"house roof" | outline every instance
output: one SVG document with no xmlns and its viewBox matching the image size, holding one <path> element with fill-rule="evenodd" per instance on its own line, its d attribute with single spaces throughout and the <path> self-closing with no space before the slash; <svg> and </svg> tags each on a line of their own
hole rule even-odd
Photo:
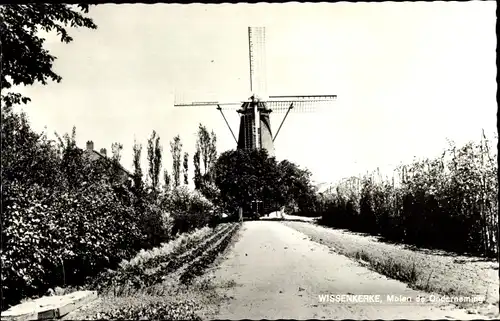
<svg viewBox="0 0 500 321">
<path fill-rule="evenodd" d="M 83 151 L 86 152 L 91 152 L 108 161 L 112 160 L 111 159 L 95 150 L 91 150 L 87 149 Z M 128 175 L 132 177 L 133 175 L 127 170 L 118 162 L 119 168 Z"/>
</svg>

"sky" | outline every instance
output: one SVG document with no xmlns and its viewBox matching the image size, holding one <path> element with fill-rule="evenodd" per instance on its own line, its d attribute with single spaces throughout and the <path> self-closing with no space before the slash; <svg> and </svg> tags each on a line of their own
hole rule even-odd
<svg viewBox="0 0 500 321">
<path fill-rule="evenodd" d="M 54 70 L 64 78 L 61 82 L 20 88 L 33 100 L 24 108 L 35 130 L 63 134 L 76 127 L 77 144 L 83 148 L 87 140 L 92 140 L 97 150 L 104 147 L 110 154 L 113 141 L 123 143 L 122 164 L 132 170 L 132 147 L 134 139 L 143 144 L 143 171 L 146 171 L 146 143 L 153 129 L 159 134 L 163 148 L 163 167 L 171 171 L 172 165 L 169 142 L 179 133 L 185 150 L 189 153 L 191 171 L 198 124 L 202 123 L 217 134 L 219 152 L 235 148 L 235 142 L 220 113 L 213 107 L 180 108 L 172 106 L 176 97 L 192 100 L 240 101 L 250 96 L 247 26 L 266 26 L 267 87 L 269 95 L 337 94 L 337 102 L 313 113 L 291 112 L 275 142 L 277 160 L 287 159 L 311 171 L 314 182 L 330 182 L 380 167 L 389 173 L 397 164 L 411 162 L 414 157 L 430 157 L 440 154 L 447 145 L 446 137 L 460 144 L 480 139 L 482 128 L 490 138 L 496 133 L 496 2 L 412 2 L 304 4 L 131 4 L 107 4 L 91 8 L 89 14 L 98 26 L 97 30 L 71 29 L 72 43 L 63 45 L 55 33 L 47 35 L 46 47 L 55 57 Z M 240 118 L 236 112 L 224 112 L 236 135 Z M 284 114 L 276 114 L 271 117 L 271 126 L 275 132 Z"/>
</svg>

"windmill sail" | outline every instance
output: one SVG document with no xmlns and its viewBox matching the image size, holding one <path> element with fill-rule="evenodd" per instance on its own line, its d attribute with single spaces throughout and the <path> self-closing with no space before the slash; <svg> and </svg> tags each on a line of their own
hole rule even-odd
<svg viewBox="0 0 500 321">
<path fill-rule="evenodd" d="M 248 27 L 249 45 L 250 67 L 250 87 L 251 93 L 259 97 L 259 99 L 263 100 L 267 99 L 267 82 L 266 59 L 266 51 L 265 44 L 266 38 L 265 27 Z"/>
<path fill-rule="evenodd" d="M 264 27 L 248 27 L 250 79 L 250 99 L 239 101 L 238 99 L 231 101 L 222 102 L 215 99 L 203 99 L 203 101 L 189 101 L 176 99 L 174 106 L 183 107 L 208 106 L 216 106 L 221 113 L 225 121 L 237 143 L 237 148 L 246 150 L 261 149 L 266 149 L 270 157 L 275 155 L 274 142 L 276 136 L 273 137 L 270 122 L 270 112 L 276 112 L 285 111 L 286 113 L 280 125 L 276 134 L 278 134 L 288 114 L 292 109 L 302 111 L 313 110 L 315 106 L 328 104 L 336 99 L 336 95 L 281 96 L 268 96 L 267 85 L 266 62 L 266 50 L 265 46 L 266 36 Z M 240 115 L 240 124 L 238 137 L 237 141 L 222 111 L 234 108 L 241 107 L 237 110 Z M 248 203 L 244 211 L 252 211 Z M 263 204 L 265 210 L 268 206 L 271 204 Z"/>
<path fill-rule="evenodd" d="M 316 107 L 329 105 L 336 99 L 336 95 L 318 95 L 268 96 L 267 85 L 266 52 L 266 32 L 265 27 L 248 27 L 250 83 L 251 98 L 245 100 L 219 101 L 215 99 L 203 99 L 203 101 L 192 101 L 176 98 L 174 106 L 181 107 L 192 107 L 207 106 L 216 107 L 221 112 L 228 126 L 222 110 L 237 110 L 240 115 L 240 123 L 237 144 L 237 149 L 267 149 L 269 156 L 275 156 L 274 139 L 270 122 L 270 112 L 286 112 L 282 122 L 278 128 L 278 133 L 291 109 L 302 112 L 315 111 Z"/>
</svg>

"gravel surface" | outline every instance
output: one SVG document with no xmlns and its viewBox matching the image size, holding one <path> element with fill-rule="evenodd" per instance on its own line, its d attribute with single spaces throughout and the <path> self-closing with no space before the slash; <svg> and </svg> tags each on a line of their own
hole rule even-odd
<svg viewBox="0 0 500 321">
<path fill-rule="evenodd" d="M 469 313 L 450 305 L 402 303 L 367 304 L 320 302 L 319 295 L 345 294 L 379 294 L 384 300 L 389 295 L 409 297 L 416 299 L 417 296 L 428 297 L 427 293 L 416 291 L 401 282 L 389 279 L 362 266 L 347 257 L 334 253 L 326 246 L 313 242 L 304 234 L 280 222 L 270 221 L 250 221 L 244 223 L 239 240 L 227 254 L 225 260 L 211 272 L 214 284 L 219 286 L 219 292 L 230 298 L 223 303 L 218 313 L 212 317 L 219 319 L 308 319 L 312 318 L 319 319 L 394 319 L 398 318 L 415 319 L 477 319 L 486 317 Z"/>
</svg>

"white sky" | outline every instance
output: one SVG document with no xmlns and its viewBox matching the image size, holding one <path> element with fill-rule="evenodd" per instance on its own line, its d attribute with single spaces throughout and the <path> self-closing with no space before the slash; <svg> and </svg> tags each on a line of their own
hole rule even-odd
<svg viewBox="0 0 500 321">
<path fill-rule="evenodd" d="M 480 138 L 482 127 L 490 137 L 496 132 L 496 2 L 414 2 L 303 4 L 145 5 L 100 5 L 91 9 L 90 14 L 98 26 L 98 30 L 71 30 L 74 42 L 62 45 L 56 35 L 51 35 L 45 45 L 56 56 L 55 71 L 63 77 L 63 82 L 23 88 L 23 92 L 32 97 L 32 102 L 25 108 L 35 129 L 63 134 L 76 125 L 78 144 L 84 148 L 86 140 L 93 140 L 97 150 L 105 146 L 110 154 L 112 141 L 124 144 L 122 164 L 132 169 L 132 146 L 135 136 L 143 145 L 143 171 L 146 171 L 146 142 L 154 128 L 160 135 L 164 152 L 164 164 L 171 173 L 170 140 L 179 133 L 190 158 L 191 171 L 197 126 L 201 122 L 217 133 L 219 152 L 235 147 L 235 142 L 216 107 L 173 108 L 174 92 L 182 93 L 193 99 L 210 100 L 239 100 L 247 98 L 249 90 L 248 26 L 266 26 L 268 91 L 272 95 L 303 94 L 338 94 L 338 100 L 329 109 L 310 114 L 290 113 L 276 141 L 277 159 L 286 158 L 311 170 L 315 181 L 331 181 L 380 167 L 389 169 L 401 162 L 411 161 L 414 156 L 432 156 L 441 152 L 446 145 L 446 136 L 458 143 Z M 225 113 L 237 136 L 238 115 L 234 112 Z M 284 114 L 279 114 L 272 117 L 272 129 L 276 131 Z"/>
</svg>

